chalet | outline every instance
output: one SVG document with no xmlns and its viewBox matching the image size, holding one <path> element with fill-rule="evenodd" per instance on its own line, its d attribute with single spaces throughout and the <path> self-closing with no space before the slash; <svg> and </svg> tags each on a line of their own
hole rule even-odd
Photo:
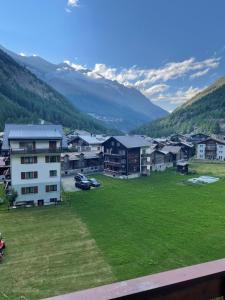
<svg viewBox="0 0 225 300">
<path fill-rule="evenodd" d="M 171 153 L 172 155 L 172 159 L 174 167 L 179 160 L 183 160 L 185 155 L 184 151 L 183 151 L 182 147 L 178 146 L 174 146 L 168 145 L 170 146 L 165 146 L 162 148 L 162 152 L 163 151 L 167 153 Z"/>
<path fill-rule="evenodd" d="M 104 152 L 104 169 L 105 173 L 110 174 L 114 176 L 123 176 L 126 178 L 137 177 L 141 175 L 150 175 L 150 154 L 151 150 L 149 142 L 144 139 L 144 138 L 136 136 L 114 136 L 103 142 Z"/>
<path fill-rule="evenodd" d="M 176 146 L 182 147 L 181 148 L 183 153 L 183 157 L 186 161 L 187 160 L 194 156 L 195 153 L 195 149 L 194 144 L 193 144 L 189 142 L 183 141 L 179 141 L 181 142 L 175 142 L 171 143 L 171 145 Z"/>
<path fill-rule="evenodd" d="M 69 148 L 73 148 L 75 151 L 80 152 L 101 152 L 103 151 L 103 147 L 102 144 L 106 138 L 98 138 L 94 136 L 83 135 L 81 136 L 75 136 L 70 139 L 68 143 Z"/>
<path fill-rule="evenodd" d="M 153 148 L 150 154 L 150 171 L 164 171 L 165 169 L 173 166 L 173 157 L 171 153 L 170 152 L 154 149 Z"/>
<path fill-rule="evenodd" d="M 62 175 L 69 175 L 73 174 L 80 173 L 88 174 L 96 172 L 102 172 L 104 168 L 104 164 L 103 153 L 101 152 L 86 152 L 82 153 L 74 152 L 70 152 L 66 153 L 62 153 L 61 156 L 61 169 Z"/>
<path fill-rule="evenodd" d="M 213 138 L 209 138 L 205 140 L 198 143 L 197 146 L 197 156 L 196 154 L 197 159 L 219 160 L 225 160 L 225 141 L 223 140 L 218 140 Z"/>
<path fill-rule="evenodd" d="M 201 133 L 195 133 L 197 134 L 193 134 L 189 136 L 187 140 L 188 142 L 192 142 L 192 143 L 196 144 L 209 138 L 209 135 Z"/>
</svg>

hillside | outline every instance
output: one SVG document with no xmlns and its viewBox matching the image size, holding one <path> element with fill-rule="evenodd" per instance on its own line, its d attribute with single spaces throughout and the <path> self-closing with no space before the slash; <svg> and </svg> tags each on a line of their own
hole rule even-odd
<svg viewBox="0 0 225 300">
<path fill-rule="evenodd" d="M 0 130 L 3 130 L 4 124 L 8 122 L 13 123 L 38 123 L 42 120 L 51 123 L 59 123 L 68 128 L 80 128 L 95 131 L 107 131 L 105 127 L 91 118 L 79 112 L 67 99 L 45 83 L 39 79 L 28 70 L 17 63 L 11 57 L 1 50 L 0 51 Z"/>
<path fill-rule="evenodd" d="M 199 131 L 207 133 L 225 133 L 225 76 L 224 76 L 206 89 L 202 92 L 197 95 L 177 109 L 167 117 L 144 125 L 133 131 L 135 133 L 142 134 L 146 134 L 153 137 L 167 136 L 175 132 L 180 133 L 189 133 L 193 131 Z"/>
<path fill-rule="evenodd" d="M 74 106 L 98 120 L 103 121 L 107 126 L 119 129 L 125 131 L 129 131 L 151 120 L 164 117 L 169 113 L 154 104 L 140 92 L 134 88 L 126 87 L 116 81 L 109 80 L 100 75 L 95 78 L 89 76 L 90 69 L 77 69 L 66 63 L 56 64 L 51 63 L 38 56 L 22 56 L 5 49 L 4 50 L 19 63 L 27 68 L 39 78 L 44 81 L 67 98 Z"/>
</svg>

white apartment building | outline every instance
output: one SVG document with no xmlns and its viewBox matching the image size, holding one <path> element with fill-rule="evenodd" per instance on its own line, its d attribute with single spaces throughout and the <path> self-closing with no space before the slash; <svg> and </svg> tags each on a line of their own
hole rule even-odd
<svg viewBox="0 0 225 300">
<path fill-rule="evenodd" d="M 30 204 L 40 205 L 38 206 L 54 203 L 61 200 L 61 167 L 60 158 L 62 150 L 68 146 L 61 125 L 21 125 L 7 124 L 5 128 L 3 143 L 3 150 L 8 151 L 10 158 L 11 189 L 15 190 L 17 193 L 16 203 L 21 202 L 26 202 Z"/>
<path fill-rule="evenodd" d="M 209 138 L 197 144 L 197 151 L 196 155 L 197 159 L 217 160 L 221 160 L 224 161 L 225 159 L 225 141 L 219 140 L 213 138 Z"/>
</svg>

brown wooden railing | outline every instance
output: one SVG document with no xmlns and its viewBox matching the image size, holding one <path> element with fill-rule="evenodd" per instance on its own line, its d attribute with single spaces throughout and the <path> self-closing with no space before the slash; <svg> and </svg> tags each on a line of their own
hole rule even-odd
<svg viewBox="0 0 225 300">
<path fill-rule="evenodd" d="M 47 300 L 107 300 L 111 299 L 130 300 L 180 300 L 201 300 L 212 299 L 218 297 L 223 297 L 225 294 L 225 259 L 214 261 L 206 263 L 164 272 L 147 276 L 125 281 L 111 284 L 99 287 L 77 292 L 50 298 Z"/>
</svg>

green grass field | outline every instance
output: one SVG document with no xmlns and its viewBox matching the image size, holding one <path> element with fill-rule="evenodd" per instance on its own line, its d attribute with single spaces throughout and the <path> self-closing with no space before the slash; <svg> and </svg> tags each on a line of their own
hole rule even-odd
<svg viewBox="0 0 225 300">
<path fill-rule="evenodd" d="M 65 202 L 62 206 L 14 210 L 10 212 L 0 209 L 0 231 L 4 233 L 8 247 L 4 263 L 0 265 L 0 299 L 28 299 L 37 299 L 135 277 L 225 257 L 225 165 L 198 164 L 190 166 L 200 174 L 220 176 L 221 180 L 216 183 L 208 185 L 192 185 L 185 183 L 188 177 L 177 174 L 172 170 L 161 173 L 155 173 L 148 177 L 131 180 L 119 180 L 101 176 L 97 177 L 102 183 L 101 189 L 64 194 Z"/>
</svg>

